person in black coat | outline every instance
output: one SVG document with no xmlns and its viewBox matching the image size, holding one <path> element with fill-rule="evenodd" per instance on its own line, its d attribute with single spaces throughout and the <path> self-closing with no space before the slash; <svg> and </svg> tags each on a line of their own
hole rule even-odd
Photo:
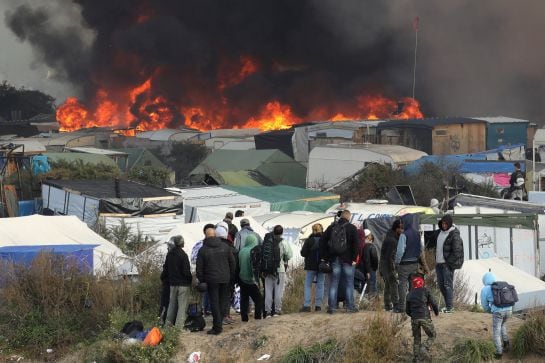
<svg viewBox="0 0 545 363">
<path fill-rule="evenodd" d="M 363 262 L 362 271 L 365 277 L 365 281 L 367 284 L 367 288 L 366 292 L 368 292 L 370 298 L 376 297 L 377 293 L 377 286 L 376 273 L 378 269 L 379 263 L 377 246 L 374 243 L 374 237 L 369 229 L 365 229 L 364 232 L 365 239 L 365 243 L 363 249 Z"/>
<path fill-rule="evenodd" d="M 395 312 L 403 312 L 397 309 L 399 300 L 397 281 L 397 271 L 395 265 L 395 257 L 397 250 L 398 241 L 400 236 L 403 232 L 403 223 L 398 219 L 393 222 L 392 228 L 387 233 L 382 244 L 381 249 L 379 268 L 380 273 L 384 281 L 384 306 L 386 311 L 389 311 L 396 307 Z"/>
<path fill-rule="evenodd" d="M 304 268 L 306 272 L 306 275 L 304 291 L 304 303 L 301 312 L 310 312 L 311 294 L 313 281 L 316 281 L 315 306 L 315 311 L 320 311 L 323 299 L 325 274 L 319 271 L 320 255 L 319 256 L 320 242 L 323 232 L 323 226 L 318 223 L 312 226 L 312 233 L 305 241 L 301 250 L 301 256 L 304 257 Z"/>
<path fill-rule="evenodd" d="M 176 324 L 177 327 L 182 328 L 185 322 L 187 315 L 187 309 L 189 301 L 190 289 L 192 281 L 189 258 L 183 249 L 184 243 L 183 237 L 179 235 L 171 238 L 174 246 L 167 254 L 165 264 L 166 270 L 165 275 L 170 287 L 169 303 L 167 313 L 167 321 L 171 324 Z"/>
<path fill-rule="evenodd" d="M 207 291 L 209 296 L 213 318 L 213 328 L 207 333 L 216 335 L 221 333 L 223 329 L 223 319 L 227 314 L 226 307 L 228 307 L 230 292 L 230 283 L 235 274 L 236 268 L 236 262 L 230 246 L 216 237 L 214 229 L 209 228 L 205 233 L 207 237 L 204 239 L 202 248 L 198 252 L 196 268 L 196 272 L 198 280 L 207 284 Z"/>
</svg>

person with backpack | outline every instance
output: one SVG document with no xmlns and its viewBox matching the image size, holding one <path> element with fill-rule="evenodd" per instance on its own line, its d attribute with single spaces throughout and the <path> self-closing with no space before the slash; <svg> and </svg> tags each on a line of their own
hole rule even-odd
<svg viewBox="0 0 545 363">
<path fill-rule="evenodd" d="M 238 311 L 240 310 L 239 303 L 240 305 L 240 293 L 236 291 L 236 283 L 238 279 L 234 273 L 230 282 L 229 291 L 229 298 L 225 309 L 226 313 L 223 324 L 227 325 L 232 324 L 236 321 L 231 318 L 230 311 L 231 304 L 235 310 Z M 235 269 L 238 269 L 238 259 L 237 255 L 238 253 L 234 247 L 232 242 L 229 238 L 228 226 L 226 222 L 222 221 L 222 222 L 217 223 L 215 232 L 217 237 L 224 243 L 228 246 L 232 253 L 235 261 Z"/>
<path fill-rule="evenodd" d="M 205 231 L 206 237 L 203 241 L 203 245 L 198 252 L 196 267 L 196 273 L 199 283 L 206 283 L 206 288 L 209 296 L 213 319 L 213 328 L 206 333 L 210 334 L 217 335 L 223 331 L 223 319 L 227 314 L 227 310 L 229 305 L 230 287 L 230 283 L 235 275 L 236 267 L 235 259 L 231 248 L 228 244 L 221 241 L 221 239 L 215 236 L 216 231 L 210 228 Z"/>
<path fill-rule="evenodd" d="M 421 275 L 413 274 L 411 277 L 411 282 L 412 288 L 406 298 L 405 313 L 411 317 L 411 322 L 413 338 L 413 362 L 420 362 L 423 351 L 428 351 L 436 337 L 436 332 L 430 314 L 430 307 L 436 316 L 439 314 L 438 306 L 430 291 L 424 285 L 424 279 Z M 428 337 L 423 346 L 421 343 L 421 332 L 422 328 Z"/>
<path fill-rule="evenodd" d="M 345 301 L 348 312 L 358 312 L 354 304 L 354 278 L 356 262 L 358 254 L 358 248 L 359 240 L 356 226 L 350 223 L 351 215 L 350 210 L 344 210 L 337 222 L 329 226 L 323 235 L 320 242 L 320 256 L 321 260 L 330 262 L 332 270 L 329 290 L 328 305 L 327 313 L 333 314 L 337 307 L 337 303 L 339 284 L 342 277 L 345 291 Z"/>
<path fill-rule="evenodd" d="M 292 257 L 293 253 L 289 243 L 282 238 L 283 232 L 283 227 L 279 225 L 275 225 L 272 232 L 267 233 L 264 238 L 262 248 L 262 255 L 261 272 L 264 277 L 265 291 L 265 318 L 277 315 L 281 315 L 282 301 L 284 290 L 286 270 L 289 261 Z M 272 306 L 274 300 L 275 311 L 272 311 Z"/>
<path fill-rule="evenodd" d="M 395 260 L 396 269 L 398 274 L 398 294 L 399 298 L 398 303 L 397 310 L 402 312 L 405 307 L 405 301 L 409 286 L 409 277 L 416 272 L 419 266 L 419 261 L 421 254 L 421 241 L 419 232 L 414 229 L 412 225 L 412 221 L 413 215 L 408 214 L 401 217 L 403 225 L 403 232 L 399 237 L 396 251 Z"/>
<path fill-rule="evenodd" d="M 428 245 L 428 248 L 435 248 L 436 262 L 436 268 L 437 284 L 445 301 L 445 307 L 440 310 L 444 313 L 451 313 L 454 311 L 453 302 L 453 291 L 454 271 L 462 267 L 464 260 L 464 249 L 462 240 L 458 229 L 453 224 L 452 216 L 448 214 L 443 216 L 439 223 L 440 229 L 434 235 Z"/>
<path fill-rule="evenodd" d="M 390 311 L 394 308 L 394 312 L 404 312 L 399 310 L 398 311 L 399 303 L 397 272 L 395 264 L 395 257 L 399 238 L 403 231 L 403 225 L 400 219 L 396 219 L 393 223 L 391 229 L 387 232 L 381 247 L 379 270 L 384 282 L 384 307 L 386 311 Z"/>
<path fill-rule="evenodd" d="M 254 319 L 261 319 L 263 310 L 263 298 L 261 294 L 259 286 L 261 261 L 261 246 L 258 245 L 257 237 L 253 234 L 247 234 L 245 241 L 244 246 L 240 251 L 238 255 L 239 263 L 240 306 L 241 314 L 241 321 L 246 322 L 250 319 L 248 318 L 249 306 L 249 299 L 251 298 L 255 305 L 254 315 Z"/>
<path fill-rule="evenodd" d="M 519 162 L 515 162 L 514 165 L 515 171 L 511 174 L 510 179 L 510 184 L 511 200 L 518 200 L 522 201 L 524 196 L 525 177 L 523 172 L 521 170 L 521 166 Z"/>
<path fill-rule="evenodd" d="M 492 326 L 493 340 L 496 350 L 495 358 L 501 359 L 503 353 L 509 351 L 509 338 L 506 327 L 508 319 L 512 316 L 512 311 L 514 304 L 518 301 L 518 297 L 516 291 L 513 286 L 503 282 L 498 282 L 495 275 L 491 272 L 487 272 L 483 276 L 482 280 L 484 285 L 480 292 L 481 300 L 481 304 L 485 312 L 492 313 Z"/>
<path fill-rule="evenodd" d="M 374 243 L 374 237 L 369 229 L 365 229 L 364 232 L 365 243 L 363 249 L 362 258 L 363 264 L 362 262 L 361 270 L 365 277 L 365 282 L 367 285 L 366 292 L 370 293 L 369 294 L 369 298 L 375 298 L 377 295 L 377 285 L 376 274 L 379 265 L 378 252 L 376 245 Z"/>
<path fill-rule="evenodd" d="M 184 245 L 184 240 L 182 236 L 178 235 L 171 238 L 174 246 L 167 254 L 165 263 L 166 267 L 165 276 L 169 283 L 170 289 L 169 303 L 168 307 L 166 321 L 179 328 L 183 328 L 187 315 L 187 309 L 189 302 L 190 289 L 192 282 L 192 274 L 191 274 L 189 258 L 183 249 Z"/>
<path fill-rule="evenodd" d="M 300 252 L 302 257 L 304 257 L 304 269 L 306 273 L 304 292 L 304 302 L 300 312 L 310 312 L 311 295 L 312 285 L 315 280 L 316 282 L 315 305 L 315 311 L 320 311 L 323 299 L 325 274 L 319 271 L 319 265 L 320 259 L 319 252 L 320 240 L 323 233 L 323 226 L 319 223 L 312 225 L 312 233 L 305 241 Z"/>
<path fill-rule="evenodd" d="M 254 235 L 257 239 L 257 244 L 260 245 L 262 244 L 262 237 L 257 233 L 253 230 L 248 219 L 242 218 L 240 222 L 241 229 L 236 233 L 234 243 L 235 250 L 238 252 L 243 248 L 245 240 L 248 235 Z"/>
</svg>

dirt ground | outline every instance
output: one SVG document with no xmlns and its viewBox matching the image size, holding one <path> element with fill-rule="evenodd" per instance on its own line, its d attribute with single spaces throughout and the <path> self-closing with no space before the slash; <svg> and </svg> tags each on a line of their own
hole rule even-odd
<svg viewBox="0 0 545 363">
<path fill-rule="evenodd" d="M 317 342 L 323 341 L 330 337 L 340 341 L 346 340 L 351 332 L 363 326 L 377 312 L 371 311 L 362 311 L 354 314 L 342 313 L 331 315 L 324 313 L 297 313 L 242 323 L 238 315 L 236 324 L 225 326 L 223 334 L 216 336 L 207 335 L 206 331 L 211 327 L 211 321 L 207 320 L 207 327 L 203 332 L 193 333 L 184 333 L 180 337 L 183 348 L 173 360 L 179 362 L 186 361 L 191 352 L 200 350 L 202 362 L 250 362 L 265 354 L 271 354 L 271 361 L 278 361 L 291 347 L 299 345 L 309 346 Z M 490 314 L 459 311 L 452 314 L 441 314 L 433 319 L 437 333 L 436 343 L 431 353 L 434 358 L 444 357 L 457 341 L 464 338 L 474 338 L 491 339 L 491 328 L 492 320 Z M 402 324 L 401 333 L 406 343 L 407 361 L 409 361 L 412 341 L 410 322 L 408 318 Z M 513 317 L 509 323 L 509 331 L 511 336 L 523 320 Z M 399 314 L 382 313 L 393 319 L 400 319 Z M 517 360 L 505 354 L 503 361 L 508 362 Z M 541 360 L 530 358 L 524 362 L 537 362 Z"/>
</svg>

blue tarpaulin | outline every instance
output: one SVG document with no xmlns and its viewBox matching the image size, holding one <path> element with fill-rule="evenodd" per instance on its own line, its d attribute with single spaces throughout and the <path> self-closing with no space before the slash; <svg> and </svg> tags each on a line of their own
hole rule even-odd
<svg viewBox="0 0 545 363">
<path fill-rule="evenodd" d="M 46 245 L 24 246 L 12 246 L 0 247 L 0 259 L 6 261 L 24 265 L 26 266 L 30 265 L 37 255 L 43 252 L 52 253 L 56 255 L 60 255 L 65 257 L 68 263 L 75 263 L 75 266 L 81 271 L 87 273 L 92 273 L 93 269 L 93 249 L 99 245 L 94 244 L 79 244 L 75 245 Z"/>
</svg>

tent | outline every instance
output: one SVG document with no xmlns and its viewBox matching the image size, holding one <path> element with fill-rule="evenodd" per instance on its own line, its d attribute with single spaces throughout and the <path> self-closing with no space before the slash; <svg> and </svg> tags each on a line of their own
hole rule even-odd
<svg viewBox="0 0 545 363">
<path fill-rule="evenodd" d="M 56 253 L 73 253 L 78 251 L 81 256 L 92 247 L 92 270 L 94 274 L 113 272 L 117 275 L 133 274 L 137 273 L 131 259 L 127 256 L 116 246 L 91 230 L 87 225 L 74 216 L 50 216 L 32 215 L 30 216 L 0 219 L 0 253 L 7 257 L 17 255 L 22 256 L 26 253 L 37 253 L 37 251 L 47 250 Z"/>
<path fill-rule="evenodd" d="M 284 231 L 283 238 L 292 244 L 293 254 L 292 265 L 297 266 L 303 264 L 304 260 L 299 252 L 305 239 L 312 233 L 312 225 L 318 223 L 322 224 L 324 230 L 334 221 L 334 216 L 321 213 L 298 211 L 287 213 L 272 213 L 255 217 L 256 221 L 269 231 L 272 231 L 275 225 L 282 225 Z"/>
<path fill-rule="evenodd" d="M 67 215 L 75 215 L 90 226 L 95 226 L 98 216 L 115 216 L 122 217 L 172 215 L 182 214 L 182 198 L 163 189 L 131 181 L 107 180 L 47 180 L 42 183 L 42 193 L 44 213 Z"/>
<path fill-rule="evenodd" d="M 195 222 L 196 223 L 180 223 L 173 228 L 170 232 L 165 235 L 163 239 L 143 252 L 138 256 L 146 259 L 152 256 L 162 262 L 168 251 L 167 244 L 171 237 L 178 235 L 181 235 L 184 239 L 184 250 L 191 259 L 191 252 L 196 243 L 202 240 L 204 236 L 203 231 L 204 226 L 209 223 L 216 224 L 222 220 L 217 218 L 216 220 Z M 255 220 L 251 217 L 246 216 L 241 218 L 236 218 L 232 221 L 240 230 L 240 220 L 244 218 L 248 219 L 253 230 L 263 237 L 268 231 L 264 228 Z"/>
<path fill-rule="evenodd" d="M 480 303 L 480 291 L 483 286 L 482 277 L 486 272 L 490 271 L 494 273 L 499 281 L 505 281 L 515 286 L 518 294 L 519 300 L 514 306 L 514 310 L 518 311 L 545 306 L 545 282 L 513 266 L 499 258 L 491 258 L 484 260 L 477 260 L 465 261 L 461 269 L 455 273 L 461 275 L 461 279 L 466 284 L 468 290 L 469 303 L 474 303 L 473 298 L 477 295 L 477 302 Z"/>
<path fill-rule="evenodd" d="M 244 211 L 246 216 L 253 216 L 268 213 L 271 209 L 270 203 L 257 198 L 251 197 L 223 187 L 217 186 L 207 186 L 209 187 L 174 188 L 174 187 L 165 189 L 182 197 L 184 206 L 184 219 L 186 223 L 211 220 L 222 220 L 227 212 L 233 212 L 240 209 Z"/>
<path fill-rule="evenodd" d="M 225 188 L 241 194 L 249 196 L 270 203 L 270 210 L 284 212 L 301 211 L 316 212 L 323 213 L 334 204 L 338 202 L 340 197 L 336 194 L 309 190 L 302 188 L 284 185 L 277 185 L 275 186 L 248 186 L 244 187 L 232 186 L 224 186 Z"/>
</svg>

